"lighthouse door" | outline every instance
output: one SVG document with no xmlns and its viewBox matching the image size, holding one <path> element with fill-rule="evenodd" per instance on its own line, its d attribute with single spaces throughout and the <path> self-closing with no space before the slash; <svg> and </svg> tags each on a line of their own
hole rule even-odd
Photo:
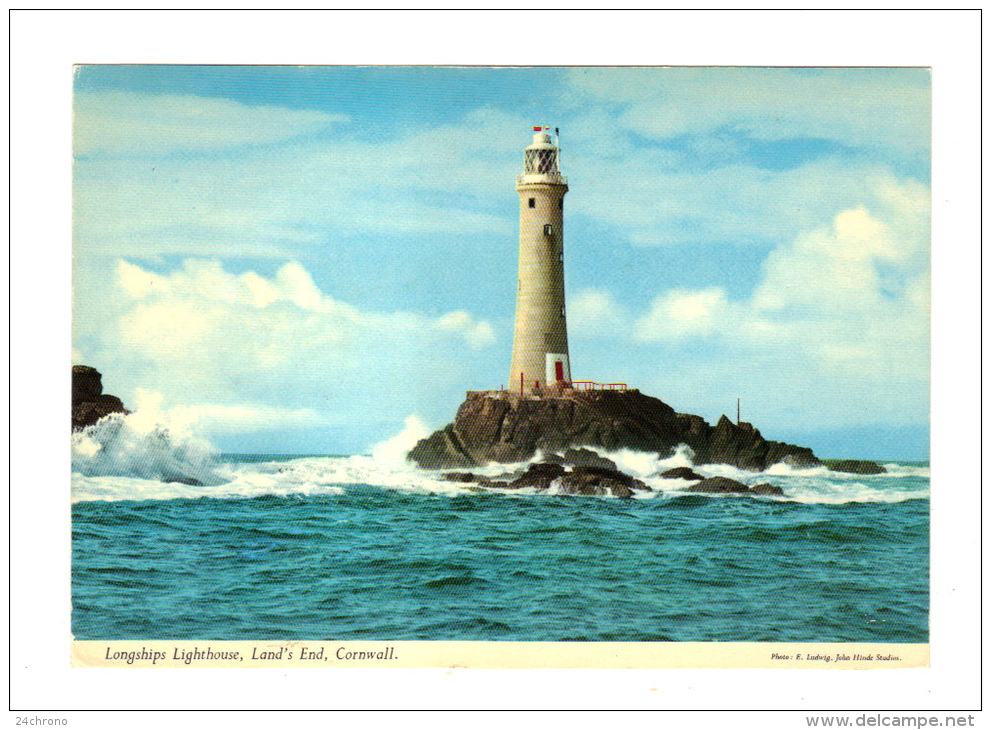
<svg viewBox="0 0 991 730">
<path fill-rule="evenodd" d="M 568 363 L 568 355 L 563 353 L 546 353 L 545 370 L 545 378 L 548 385 L 555 382 L 560 383 L 565 383 L 570 381 L 570 371 Z"/>
</svg>

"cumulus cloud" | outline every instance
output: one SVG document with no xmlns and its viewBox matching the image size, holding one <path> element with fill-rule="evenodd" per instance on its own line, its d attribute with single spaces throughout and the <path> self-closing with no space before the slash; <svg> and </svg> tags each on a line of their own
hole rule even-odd
<svg viewBox="0 0 991 730">
<path fill-rule="evenodd" d="M 626 327 L 618 326 L 613 332 L 631 343 L 694 348 L 698 354 L 675 370 L 685 382 L 691 381 L 704 391 L 706 383 L 736 383 L 735 388 L 757 393 L 793 415 L 816 404 L 819 418 L 865 418 L 882 415 L 894 419 L 924 418 L 928 408 L 929 356 L 929 221 L 928 192 L 924 186 L 909 182 L 878 189 L 873 207 L 859 206 L 848 209 L 772 251 L 764 263 L 762 277 L 750 295 L 733 300 L 722 287 L 670 290 L 655 297 L 645 312 L 630 318 Z M 608 292 L 596 292 L 589 302 L 611 302 Z M 855 407 L 869 410 L 857 415 Z"/>
<path fill-rule="evenodd" d="M 435 322 L 435 327 L 442 331 L 462 334 L 468 344 L 476 350 L 494 344 L 496 340 L 494 330 L 488 322 L 477 320 L 470 314 L 462 310 L 458 310 L 441 316 Z"/>
<path fill-rule="evenodd" d="M 366 312 L 322 294 L 303 265 L 293 261 L 283 264 L 270 279 L 251 271 L 233 275 L 216 260 L 186 259 L 181 268 L 167 274 L 157 274 L 129 261 L 118 260 L 116 273 L 119 289 L 126 299 L 124 311 L 117 324 L 121 341 L 159 362 L 184 359 L 195 353 L 215 353 L 236 350 L 238 361 L 245 366 L 270 369 L 298 359 L 302 352 L 333 346 L 348 348 L 363 347 L 368 340 L 386 343 L 391 335 L 410 337 L 420 332 L 459 338 L 473 348 L 487 347 L 496 341 L 491 324 L 464 311 L 455 311 L 433 318 L 410 312 Z"/>
<path fill-rule="evenodd" d="M 717 286 L 698 291 L 675 290 L 655 298 L 651 304 L 650 310 L 639 318 L 634 325 L 634 336 L 639 340 L 647 342 L 668 339 L 679 339 L 687 337 L 702 337 L 725 330 L 736 325 L 733 315 L 734 308 L 729 305 L 725 291 Z"/>
<path fill-rule="evenodd" d="M 269 275 L 254 271 L 233 272 L 214 259 L 187 259 L 178 267 L 158 271 L 121 259 L 97 296 L 92 290 L 77 306 L 77 355 L 94 364 L 109 363 L 107 386 L 132 406 L 138 389 L 161 393 L 172 421 L 194 421 L 207 430 L 240 433 L 279 428 L 317 428 L 346 421 L 355 428 L 395 422 L 397 412 L 410 412 L 463 376 L 462 370 L 497 341 L 493 325 L 462 309 L 433 316 L 413 311 L 369 311 L 325 294 L 302 264 L 291 260 Z"/>
<path fill-rule="evenodd" d="M 568 309 L 567 314 L 569 331 L 573 334 L 581 335 L 609 335 L 621 330 L 624 326 L 628 315 L 624 307 L 618 303 L 608 290 L 596 288 L 588 288 L 568 297 Z"/>
</svg>

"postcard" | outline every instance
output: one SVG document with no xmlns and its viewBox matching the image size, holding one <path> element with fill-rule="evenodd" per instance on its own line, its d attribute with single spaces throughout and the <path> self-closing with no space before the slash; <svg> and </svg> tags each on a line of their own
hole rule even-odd
<svg viewBox="0 0 991 730">
<path fill-rule="evenodd" d="M 929 654 L 930 72 L 926 68 L 230 66 L 79 65 L 73 84 L 72 655 L 79 666 L 785 667 L 880 669 L 927 666 Z"/>
</svg>

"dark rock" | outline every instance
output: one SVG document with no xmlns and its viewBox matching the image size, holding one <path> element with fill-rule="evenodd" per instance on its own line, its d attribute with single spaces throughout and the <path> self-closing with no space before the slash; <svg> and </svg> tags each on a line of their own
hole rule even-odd
<svg viewBox="0 0 991 730">
<path fill-rule="evenodd" d="M 641 481 L 614 469 L 596 466 L 577 466 L 570 472 L 566 471 L 563 465 L 555 463 L 539 463 L 530 465 L 525 473 L 505 486 L 511 488 L 531 487 L 543 491 L 549 489 L 554 480 L 559 480 L 558 493 L 563 495 L 602 496 L 610 495 L 623 498 L 631 498 L 635 491 L 650 491 L 650 488 Z M 504 486 L 493 481 L 493 485 Z"/>
<path fill-rule="evenodd" d="M 542 490 L 548 489 L 553 481 L 561 477 L 566 473 L 563 465 L 555 464 L 539 463 L 530 465 L 524 474 L 511 482 L 506 486 L 510 488 L 533 487 Z"/>
<path fill-rule="evenodd" d="M 687 467 L 677 467 L 665 471 L 660 474 L 660 477 L 670 479 L 697 480 L 703 480 L 704 477 L 696 473 Z"/>
<path fill-rule="evenodd" d="M 706 461 L 710 462 L 730 464 L 742 469 L 757 471 L 765 469 L 767 452 L 767 443 L 761 436 L 760 432 L 748 423 L 733 424 L 724 414 L 719 420 L 712 432 L 708 447 L 704 449 L 702 455 Z"/>
<path fill-rule="evenodd" d="M 569 475 L 562 480 L 557 494 L 577 496 L 607 496 L 614 493 L 616 497 L 627 498 L 631 497 L 632 493 L 629 489 L 617 483 L 617 492 L 612 492 L 607 484 L 600 484 L 598 479 L 590 478 L 580 478 Z"/>
<path fill-rule="evenodd" d="M 164 473 L 161 477 L 162 481 L 168 483 L 180 483 L 189 486 L 204 486 L 203 482 L 198 479 L 179 474 Z"/>
<path fill-rule="evenodd" d="M 447 472 L 442 475 L 443 479 L 448 481 L 464 483 L 489 483 L 491 480 L 487 477 L 467 472 Z"/>
<path fill-rule="evenodd" d="M 605 466 L 607 461 L 595 455 L 568 458 L 568 451 L 587 452 L 582 446 L 671 454 L 681 443 L 689 446 L 695 454 L 695 464 L 724 463 L 748 470 L 762 470 L 775 462 L 788 461 L 798 466 L 812 466 L 820 463 L 809 449 L 766 440 L 749 424 L 734 424 L 724 416 L 713 428 L 698 416 L 677 413 L 663 402 L 634 390 L 607 390 L 585 391 L 564 390 L 539 396 L 511 394 L 506 391 L 469 392 L 459 409 L 453 423 L 418 443 L 407 456 L 423 468 L 456 468 L 494 462 L 506 463 L 529 460 L 539 449 L 545 453 L 565 453 L 564 457 L 547 459 L 563 464 L 582 464 L 581 458 L 596 459 L 586 464 Z"/>
<path fill-rule="evenodd" d="M 83 365 L 72 366 L 72 396 L 73 402 L 94 400 L 102 394 L 102 375 L 94 368 Z"/>
<path fill-rule="evenodd" d="M 750 488 L 749 491 L 752 494 L 766 496 L 784 496 L 784 493 L 781 487 L 765 483 L 761 483 Z"/>
<path fill-rule="evenodd" d="M 777 463 L 783 463 L 793 467 L 805 469 L 820 466 L 821 462 L 808 447 L 802 447 L 774 441 L 768 441 L 767 467 Z"/>
<path fill-rule="evenodd" d="M 452 425 L 448 425 L 425 439 L 421 440 L 410 453 L 407 457 L 417 462 L 422 468 L 445 468 L 475 466 L 476 462 L 465 453 L 455 433 Z"/>
<path fill-rule="evenodd" d="M 96 423 L 102 418 L 113 413 L 121 413 L 127 415 L 129 412 L 118 397 L 102 393 L 102 376 L 97 370 L 88 366 L 77 365 L 72 367 L 72 404 L 71 413 L 73 430 L 79 430 Z"/>
<path fill-rule="evenodd" d="M 615 462 L 599 455 L 595 452 L 588 449 L 581 448 L 579 449 L 569 448 L 564 453 L 562 459 L 564 464 L 575 467 L 580 466 L 584 466 L 597 467 L 614 471 L 618 471 Z"/>
<path fill-rule="evenodd" d="M 766 483 L 759 484 L 753 487 L 748 487 L 744 484 L 735 480 L 722 477 L 713 477 L 702 481 L 697 484 L 689 486 L 686 491 L 713 494 L 750 494 L 764 496 L 784 496 L 784 492 L 780 487 Z"/>
<path fill-rule="evenodd" d="M 722 477 L 714 477 L 705 479 L 697 484 L 689 486 L 686 491 L 693 492 L 716 494 L 741 493 L 746 493 L 750 490 L 746 485 L 734 480 Z"/>
<path fill-rule="evenodd" d="M 881 474 L 886 473 L 886 469 L 875 462 L 862 460 L 838 460 L 840 461 L 826 461 L 828 468 L 832 471 L 868 475 Z"/>
<path fill-rule="evenodd" d="M 613 469 L 591 466 L 579 466 L 574 468 L 572 472 L 565 474 L 561 482 L 559 493 L 566 494 L 589 495 L 604 495 L 611 494 L 616 497 L 625 498 L 630 498 L 635 491 L 651 491 L 649 487 L 641 481 Z"/>
</svg>

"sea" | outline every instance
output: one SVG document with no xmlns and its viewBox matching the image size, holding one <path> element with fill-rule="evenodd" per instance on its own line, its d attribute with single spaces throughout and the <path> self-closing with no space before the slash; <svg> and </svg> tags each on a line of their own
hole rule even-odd
<svg viewBox="0 0 991 730">
<path fill-rule="evenodd" d="M 600 453 L 657 491 L 630 498 L 565 496 L 549 491 L 491 489 L 445 480 L 442 472 L 419 469 L 404 458 L 418 435 L 405 432 L 362 455 L 221 454 L 197 437 L 116 414 L 73 436 L 72 511 L 72 633 L 77 640 L 360 640 L 782 642 L 929 642 L 929 462 L 882 461 L 887 473 L 869 476 L 777 465 L 759 474 L 719 464 L 693 467 L 699 474 L 781 486 L 785 497 L 711 496 L 687 493 L 689 483 L 658 476 L 665 469 L 692 464 L 686 447 L 669 456 L 625 451 Z M 522 472 L 528 464 L 490 465 L 477 471 L 493 477 Z"/>
</svg>

